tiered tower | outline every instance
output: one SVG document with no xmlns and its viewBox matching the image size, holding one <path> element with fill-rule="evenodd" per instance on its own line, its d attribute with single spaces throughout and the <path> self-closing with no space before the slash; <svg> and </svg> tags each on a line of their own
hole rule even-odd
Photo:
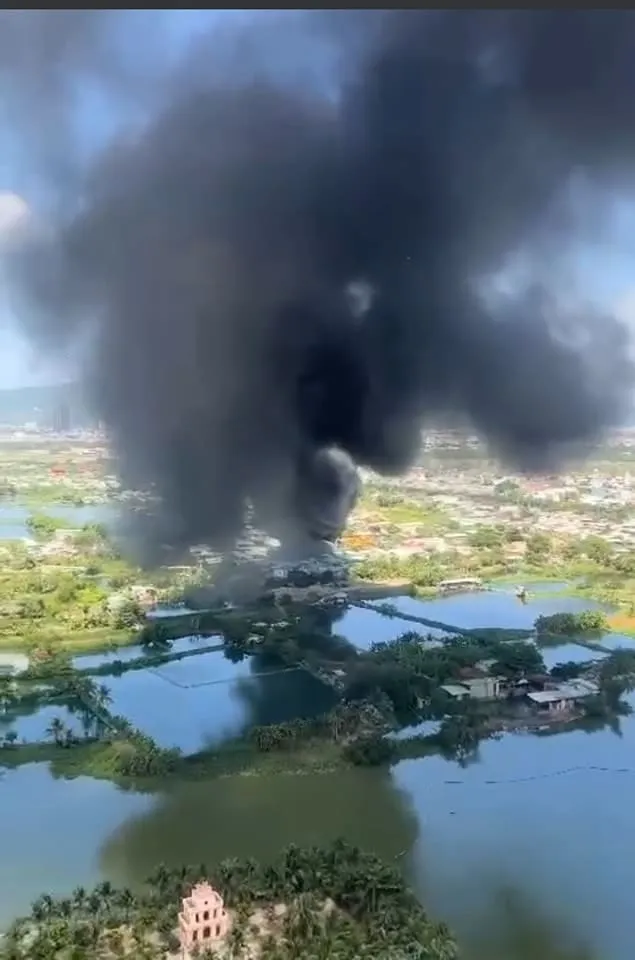
<svg viewBox="0 0 635 960">
<path fill-rule="evenodd" d="M 193 888 L 189 897 L 185 897 L 182 902 L 182 909 L 179 915 L 179 934 L 182 960 L 191 960 L 198 949 L 202 951 L 208 946 L 212 947 L 226 936 L 229 929 L 230 919 L 220 894 L 211 887 L 209 883 L 199 883 Z"/>
</svg>

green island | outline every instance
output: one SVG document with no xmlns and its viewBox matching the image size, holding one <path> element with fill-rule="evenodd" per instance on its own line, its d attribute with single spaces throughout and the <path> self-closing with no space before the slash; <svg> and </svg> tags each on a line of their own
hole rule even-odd
<svg viewBox="0 0 635 960">
<path fill-rule="evenodd" d="M 229 919 L 229 931 L 215 950 L 195 950 L 192 957 L 243 958 L 259 956 L 266 960 L 346 960 L 350 957 L 389 960 L 397 956 L 437 960 L 452 960 L 458 956 L 457 945 L 446 926 L 430 920 L 396 868 L 341 841 L 324 848 L 287 847 L 277 861 L 263 866 L 253 859 L 224 861 L 211 871 L 203 865 L 171 870 L 160 864 L 142 890 L 118 889 L 106 881 L 91 891 L 78 887 L 66 898 L 56 899 L 44 894 L 33 904 L 30 916 L 16 920 L 0 944 L 2 960 L 84 960 L 133 957 L 137 960 L 179 955 L 178 914 L 183 898 L 189 896 L 196 883 L 210 881 L 222 897 Z"/>
</svg>

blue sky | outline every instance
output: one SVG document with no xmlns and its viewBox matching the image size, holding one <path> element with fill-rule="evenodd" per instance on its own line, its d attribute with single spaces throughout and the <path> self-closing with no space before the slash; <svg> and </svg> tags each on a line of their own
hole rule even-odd
<svg viewBox="0 0 635 960">
<path fill-rule="evenodd" d="M 72 364 L 36 353 L 20 332 L 8 306 L 6 292 L 3 288 L 0 275 L 0 389 L 34 385 L 41 385 L 68 379 L 73 376 Z M 186 10 L 157 11 L 157 15 L 165 17 L 174 53 L 178 54 L 200 31 L 212 25 L 216 19 L 232 15 L 232 11 Z M 96 147 L 108 134 L 107 118 L 97 103 L 87 98 L 85 106 L 86 122 L 84 126 L 87 147 Z M 0 155 L 0 192 L 8 191 L 20 193 L 23 188 L 20 163 L 5 148 Z"/>
<path fill-rule="evenodd" d="M 635 332 L 635 284 L 634 280 L 635 226 L 635 204 L 616 203 L 610 240 L 590 245 L 576 255 L 574 262 L 574 271 L 585 294 L 610 307 L 617 302 L 630 298 L 632 306 L 632 325 Z M 0 276 L 0 388 L 49 383 L 72 376 L 73 372 L 69 365 L 45 356 L 36 355 L 17 329 L 7 304 Z M 173 51 L 176 55 L 199 32 L 221 18 L 232 15 L 250 15 L 249 11 L 234 12 L 224 11 L 172 10 L 157 12 L 157 16 L 165 16 Z M 97 103 L 86 100 L 84 132 L 88 149 L 98 145 L 108 133 L 107 119 Z M 13 160 L 9 152 L 3 149 L 0 155 L 0 191 L 21 191 L 20 164 Z"/>
</svg>

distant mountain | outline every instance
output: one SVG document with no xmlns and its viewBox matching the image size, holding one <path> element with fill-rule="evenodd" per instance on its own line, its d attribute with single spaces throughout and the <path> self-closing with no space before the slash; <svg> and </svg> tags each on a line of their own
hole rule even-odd
<svg viewBox="0 0 635 960">
<path fill-rule="evenodd" d="M 43 426 L 49 426 L 52 422 L 56 411 L 65 406 L 70 410 L 72 426 L 81 427 L 89 424 L 93 421 L 82 394 L 81 386 L 76 383 L 57 384 L 9 389 L 0 389 L 0 424 L 19 425 L 33 421 Z"/>
</svg>

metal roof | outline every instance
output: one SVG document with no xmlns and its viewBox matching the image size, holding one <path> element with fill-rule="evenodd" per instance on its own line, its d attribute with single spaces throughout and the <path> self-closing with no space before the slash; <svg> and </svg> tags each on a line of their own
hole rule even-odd
<svg viewBox="0 0 635 960">
<path fill-rule="evenodd" d="M 469 695 L 469 691 L 467 687 L 457 684 L 446 684 L 441 686 L 441 689 L 451 696 L 457 697 L 461 696 L 461 697 Z"/>
<path fill-rule="evenodd" d="M 594 684 L 589 681 L 580 680 L 578 681 L 564 684 L 553 690 L 544 691 L 527 694 L 528 698 L 538 704 L 550 703 L 565 700 L 574 700 L 595 695 L 599 692 L 599 688 Z"/>
</svg>

